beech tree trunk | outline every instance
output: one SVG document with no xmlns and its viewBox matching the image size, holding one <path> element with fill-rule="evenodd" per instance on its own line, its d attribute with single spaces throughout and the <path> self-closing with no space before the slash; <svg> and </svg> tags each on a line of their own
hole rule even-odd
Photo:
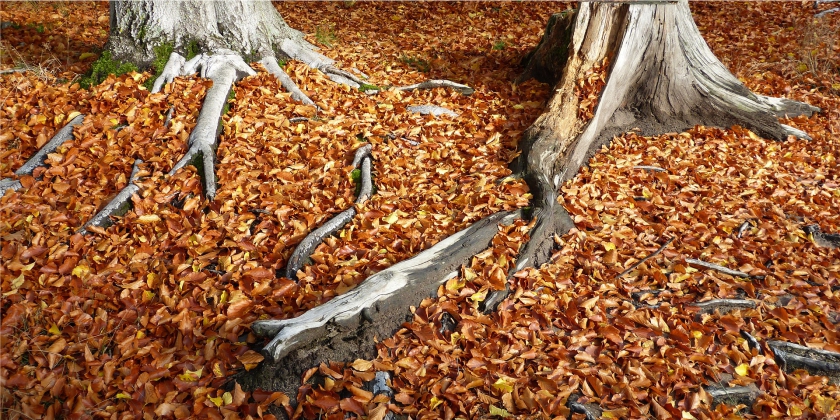
<svg viewBox="0 0 840 420">
<path fill-rule="evenodd" d="M 230 0 L 220 1 L 186 0 L 171 1 L 165 0 L 129 0 L 110 3 L 110 35 L 107 47 L 116 59 L 133 62 L 144 66 L 150 64 L 155 58 L 155 47 L 162 44 L 170 44 L 178 51 L 184 52 L 190 44 L 194 44 L 201 52 L 214 52 L 229 50 L 243 57 L 259 59 L 268 56 L 277 56 L 284 39 L 312 47 L 302 39 L 304 34 L 288 26 L 269 0 Z"/>
<path fill-rule="evenodd" d="M 683 131 L 695 125 L 726 127 L 741 125 L 767 138 L 783 141 L 790 135 L 808 140 L 806 133 L 778 122 L 780 116 L 809 115 L 820 110 L 804 103 L 753 94 L 714 56 L 694 23 L 687 0 L 675 2 L 581 2 L 577 10 L 554 15 L 550 20 L 542 41 L 529 57 L 522 79 L 533 77 L 556 84 L 545 111 L 526 132 L 520 145 L 522 152 L 512 168 L 528 182 L 535 197 L 535 212 L 538 222 L 521 257 L 534 259 L 530 262 L 539 265 L 547 260 L 554 233 L 564 231 L 569 222 L 557 204 L 558 191 L 561 184 L 575 175 L 583 164 L 615 136 L 639 127 L 644 135 Z M 579 116 L 580 99 L 575 92 L 576 83 L 595 67 L 603 64 L 607 60 L 606 81 L 592 119 L 584 119 Z"/>
</svg>

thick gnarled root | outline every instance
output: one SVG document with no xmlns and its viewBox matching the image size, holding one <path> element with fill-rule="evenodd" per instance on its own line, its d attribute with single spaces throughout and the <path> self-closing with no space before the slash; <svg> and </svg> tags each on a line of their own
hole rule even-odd
<svg viewBox="0 0 840 420">
<path fill-rule="evenodd" d="M 494 214 L 447 238 L 412 258 L 394 265 L 366 279 L 354 289 L 295 318 L 284 320 L 256 321 L 251 327 L 254 333 L 261 336 L 275 336 L 263 350 L 263 354 L 272 360 L 279 361 L 294 351 L 317 352 L 318 360 L 328 360 L 349 345 L 357 349 L 360 345 L 375 346 L 372 341 L 368 343 L 365 336 L 379 334 L 380 338 L 394 332 L 402 323 L 407 315 L 404 308 L 434 293 L 438 285 L 457 275 L 461 265 L 474 255 L 484 249 L 498 230 L 497 224 L 509 224 L 521 216 L 520 212 L 504 212 Z M 351 343 L 343 338 L 358 337 L 360 343 Z"/>
</svg>

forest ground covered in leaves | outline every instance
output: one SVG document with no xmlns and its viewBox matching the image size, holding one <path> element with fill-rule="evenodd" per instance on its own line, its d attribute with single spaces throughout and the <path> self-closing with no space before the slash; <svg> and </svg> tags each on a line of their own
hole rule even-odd
<svg viewBox="0 0 840 420">
<path fill-rule="evenodd" d="M 492 212 L 528 206 L 530 196 L 524 182 L 507 178 L 520 136 L 541 112 L 551 87 L 532 80 L 515 86 L 521 58 L 536 45 L 549 16 L 574 5 L 554 2 L 398 3 L 348 1 L 277 3 L 284 18 L 345 69 L 359 69 L 381 88 L 443 77 L 477 89 L 470 97 L 444 89 L 371 95 L 336 84 L 295 61 L 283 67 L 323 111 L 294 103 L 273 77 L 263 72 L 236 83 L 218 146 L 218 197 L 207 203 L 195 169 L 165 175 L 181 157 L 210 81 L 182 77 L 155 95 L 142 86 L 151 73 L 129 73 L 84 90 L 77 82 L 99 56 L 108 33 L 108 5 L 103 2 L 17 2 L 2 5 L 2 69 L 29 68 L 0 75 L 0 176 L 7 177 L 78 113 L 86 115 L 70 140 L 47 158 L 48 166 L 20 179 L 23 189 L 0 196 L 0 398 L 3 418 L 269 417 L 269 406 L 287 409 L 288 396 L 267 391 L 245 392 L 229 383 L 236 372 L 256 367 L 264 341 L 249 332 L 254 319 L 293 317 L 355 286 L 367 276 L 410 257 Z M 836 417 L 840 412 L 840 389 L 824 377 L 782 370 L 766 347 L 755 350 L 739 333 L 744 330 L 760 341 L 779 340 L 840 352 L 840 251 L 817 246 L 802 228 L 815 223 L 825 232 L 840 232 L 840 12 L 814 20 L 813 2 L 691 3 L 697 24 L 716 55 L 754 92 L 804 101 L 823 109 L 820 114 L 781 121 L 807 132 L 814 140 L 766 141 L 745 129 L 701 127 L 650 137 L 631 132 L 617 138 L 561 189 L 563 203 L 577 227 L 560 238 L 550 264 L 515 274 L 511 296 L 491 315 L 477 309 L 490 290 L 500 290 L 530 227 L 523 221 L 500 229 L 491 245 L 438 290 L 438 296 L 417 303 L 412 321 L 392 337 L 380 337 L 377 359 L 323 365 L 310 371 L 295 414 L 308 418 L 345 418 L 346 413 L 380 419 L 389 411 L 417 418 L 572 417 L 567 403 L 571 394 L 601 406 L 610 418 Z M 353 205 L 352 151 L 371 143 L 375 193 L 346 228 L 319 247 L 295 280 L 277 277 L 298 242 L 329 217 Z M 142 192 L 133 198 L 133 211 L 85 237 L 76 231 L 128 182 L 133 162 L 139 157 Z M 713 404 L 704 387 L 728 374 L 732 386 L 754 384 L 763 392 L 752 407 Z M 756 301 L 756 308 L 701 315 L 692 302 L 738 297 Z M 390 371 L 394 399 L 374 395 L 362 386 L 378 371 Z M 577 83 L 585 104 L 594 107 L 603 75 L 596 71 Z M 409 105 L 444 105 L 459 116 L 425 117 L 407 112 Z M 753 277 L 735 277 L 686 263 L 693 258 L 739 270 Z M 616 275 L 672 240 L 662 253 L 621 277 Z M 174 107 L 171 124 L 164 125 L 166 111 Z M 664 171 L 639 170 L 640 165 L 661 167 Z"/>
</svg>

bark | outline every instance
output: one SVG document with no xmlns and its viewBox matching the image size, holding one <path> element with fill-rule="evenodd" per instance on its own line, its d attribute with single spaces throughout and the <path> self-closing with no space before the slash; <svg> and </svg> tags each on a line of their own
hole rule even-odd
<svg viewBox="0 0 840 420">
<path fill-rule="evenodd" d="M 371 358 L 376 356 L 376 342 L 395 333 L 403 323 L 412 319 L 407 308 L 436 293 L 440 284 L 459 274 L 460 266 L 487 247 L 501 224 L 509 224 L 522 215 L 518 212 L 505 212 L 492 215 L 445 239 L 429 249 L 408 260 L 401 262 L 368 278 L 354 289 L 293 319 L 254 322 L 251 327 L 255 334 L 274 338 L 262 351 L 268 360 L 256 369 L 242 373 L 235 379 L 245 389 L 267 389 L 284 391 L 294 402 L 302 373 L 310 367 L 329 361 L 351 361 L 357 358 Z"/>
<path fill-rule="evenodd" d="M 284 39 L 315 49 L 303 40 L 303 34 L 287 25 L 270 1 L 260 0 L 205 1 L 199 0 L 164 1 L 157 0 L 112 1 L 110 10 L 111 26 L 108 48 L 116 59 L 148 66 L 155 58 L 155 47 L 162 44 L 171 44 L 177 51 L 186 52 L 191 43 L 203 52 L 213 52 L 221 50 L 230 50 L 244 57 L 259 59 L 266 56 L 274 56 L 279 53 Z"/>
</svg>

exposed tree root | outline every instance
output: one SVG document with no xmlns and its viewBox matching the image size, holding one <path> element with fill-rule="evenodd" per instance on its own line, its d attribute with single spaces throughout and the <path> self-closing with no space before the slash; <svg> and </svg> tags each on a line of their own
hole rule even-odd
<svg viewBox="0 0 840 420">
<path fill-rule="evenodd" d="M 748 228 L 752 226 L 752 225 L 749 220 L 745 220 L 739 227 L 737 231 L 737 238 L 739 238 L 740 239 L 747 230 Z"/>
<path fill-rule="evenodd" d="M 767 343 L 772 352 L 777 363 L 787 372 L 792 372 L 799 369 L 803 369 L 807 371 L 812 375 L 820 375 L 828 377 L 832 383 L 840 384 L 840 353 L 817 349 L 810 348 L 791 343 L 779 341 L 768 341 Z"/>
<path fill-rule="evenodd" d="M 44 165 L 48 154 L 52 153 L 65 142 L 73 139 L 73 128 L 77 125 L 82 123 L 85 115 L 79 114 L 71 120 L 62 128 L 39 150 L 17 170 L 14 172 L 17 177 L 32 175 L 35 169 Z M 0 181 L 0 198 L 4 195 L 7 190 L 11 190 L 16 191 L 22 187 L 21 181 L 11 178 L 5 178 Z"/>
<path fill-rule="evenodd" d="M 468 86 L 447 80 L 430 80 L 415 84 L 398 87 L 394 89 L 401 91 L 411 91 L 419 89 L 447 88 L 451 88 L 457 91 L 463 95 L 468 96 L 474 93 L 474 89 Z"/>
<path fill-rule="evenodd" d="M 279 65 L 274 57 L 264 57 L 260 62 L 270 74 L 274 75 L 279 80 L 281 84 L 291 95 L 293 99 L 307 105 L 315 106 L 315 103 L 307 95 L 303 93 L 297 85 Z"/>
<path fill-rule="evenodd" d="M 440 284 L 457 275 L 460 266 L 487 247 L 501 224 L 509 224 L 522 216 L 519 211 L 496 213 L 445 239 L 414 257 L 399 263 L 368 278 L 352 290 L 308 311 L 299 317 L 283 320 L 258 321 L 251 324 L 252 332 L 262 336 L 275 336 L 262 352 L 271 363 L 262 363 L 259 368 L 241 374 L 237 381 L 248 389 L 258 388 L 279 390 L 294 398 L 300 383 L 300 376 L 308 366 L 331 360 L 350 360 L 361 357 L 375 357 L 375 338 L 390 337 L 411 315 L 404 309 L 434 294 Z"/>
<path fill-rule="evenodd" d="M 675 237 L 673 237 L 666 242 L 666 243 L 659 247 L 656 251 L 640 260 L 629 267 L 620 273 L 616 278 L 620 278 L 632 271 L 645 262 L 656 256 L 662 252 L 669 244 L 675 240 Z"/>
<path fill-rule="evenodd" d="M 752 277 L 748 274 L 737 270 L 733 270 L 723 266 L 716 264 L 710 263 L 697 259 L 687 258 L 685 261 L 690 264 L 717 271 L 734 277 L 748 278 Z"/>
<path fill-rule="evenodd" d="M 576 401 L 580 398 L 578 395 L 571 395 L 567 402 L 568 407 L 573 414 L 584 414 L 587 420 L 597 420 L 601 418 L 603 414 L 603 409 L 598 404 L 590 403 L 580 403 Z"/>
<path fill-rule="evenodd" d="M 750 348 L 756 350 L 758 354 L 762 355 L 764 353 L 762 348 L 758 340 L 753 336 L 745 330 L 740 330 L 740 336 L 746 340 Z"/>
<path fill-rule="evenodd" d="M 334 216 L 321 226 L 309 233 L 297 246 L 288 260 L 285 272 L 286 278 L 296 279 L 298 270 L 308 263 L 310 255 L 325 239 L 341 229 L 355 217 L 357 213 L 355 206 L 351 207 Z M 356 200 L 357 205 L 363 204 L 370 196 L 372 192 L 371 164 L 369 155 L 373 146 L 368 144 L 356 150 L 352 166 L 356 168 L 361 167 L 361 184 L 360 192 Z"/>
<path fill-rule="evenodd" d="M 315 47 L 304 41 L 296 41 L 289 39 L 284 39 L 280 48 L 283 52 L 291 58 L 300 61 L 313 68 L 320 70 L 332 81 L 349 86 L 353 88 L 360 88 L 365 82 L 349 72 L 334 67 L 335 61 L 315 51 Z"/>
<path fill-rule="evenodd" d="M 173 175 L 179 170 L 188 165 L 192 165 L 198 168 L 204 187 L 205 198 L 212 201 L 216 193 L 215 158 L 216 143 L 221 126 L 221 118 L 228 95 L 234 82 L 244 76 L 256 74 L 239 56 L 234 54 L 223 53 L 210 56 L 202 54 L 183 64 L 183 74 L 190 74 L 200 69 L 201 76 L 212 80 L 213 84 L 206 94 L 197 122 L 188 139 L 189 149 L 179 162 L 170 170 L 169 175 Z M 175 56 L 175 63 L 181 61 Z M 166 67 L 173 62 L 172 57 Z"/>
<path fill-rule="evenodd" d="M 833 248 L 840 248 L 840 234 L 835 234 L 823 232 L 817 224 L 813 224 L 804 227 L 803 229 L 812 239 L 815 244 L 822 247 Z"/>
<path fill-rule="evenodd" d="M 110 224 L 110 217 L 123 215 L 128 211 L 131 206 L 130 200 L 133 195 L 140 191 L 140 186 L 134 183 L 139 179 L 139 166 L 143 161 L 137 158 L 134 163 L 128 184 L 107 204 L 90 219 L 78 232 L 85 236 L 91 228 L 103 228 Z"/>
<path fill-rule="evenodd" d="M 756 309 L 756 304 L 754 301 L 737 299 L 716 299 L 708 301 L 691 303 L 691 306 L 699 308 L 698 315 L 705 314 L 712 314 L 717 311 L 721 314 L 725 314 L 734 310 L 747 309 Z"/>
<path fill-rule="evenodd" d="M 723 404 L 730 406 L 744 405 L 748 407 L 752 407 L 758 397 L 764 393 L 753 384 L 747 386 L 724 387 L 714 386 L 709 386 L 706 390 L 713 399 L 713 406 Z"/>
<path fill-rule="evenodd" d="M 422 115 L 432 115 L 436 117 L 443 115 L 449 116 L 454 118 L 458 116 L 458 114 L 451 110 L 447 108 L 435 105 L 420 105 L 416 106 L 410 106 L 405 108 L 410 112 L 418 113 Z"/>
</svg>

